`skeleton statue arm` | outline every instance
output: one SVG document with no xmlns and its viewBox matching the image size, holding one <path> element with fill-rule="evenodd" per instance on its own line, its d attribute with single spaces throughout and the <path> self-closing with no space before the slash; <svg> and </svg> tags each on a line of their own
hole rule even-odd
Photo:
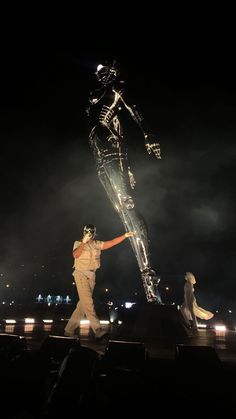
<svg viewBox="0 0 236 419">
<path fill-rule="evenodd" d="M 153 152 L 157 159 L 161 159 L 161 153 L 160 144 L 157 139 L 156 136 L 150 133 L 149 132 L 148 128 L 144 119 L 141 113 L 136 104 L 131 103 L 127 96 L 126 90 L 122 89 L 119 91 L 119 95 L 125 107 L 129 112 L 131 115 L 133 119 L 138 125 L 142 131 L 143 134 L 145 139 L 145 144 L 148 154 L 150 154 Z"/>
</svg>

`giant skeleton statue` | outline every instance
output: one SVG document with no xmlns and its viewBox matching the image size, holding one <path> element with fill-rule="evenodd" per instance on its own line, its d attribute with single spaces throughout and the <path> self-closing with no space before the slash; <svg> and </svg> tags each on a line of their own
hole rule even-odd
<svg viewBox="0 0 236 419">
<path fill-rule="evenodd" d="M 98 65 L 97 70 L 95 74 L 99 83 L 99 88 L 90 93 L 87 114 L 89 118 L 89 140 L 94 156 L 96 163 L 98 176 L 114 208 L 118 213 L 126 231 L 134 231 L 135 235 L 129 239 L 138 263 L 147 300 L 148 303 L 157 303 L 162 304 L 161 298 L 157 288 L 160 279 L 156 271 L 152 268 L 147 230 L 143 219 L 136 210 L 134 201 L 132 195 L 132 190 L 135 186 L 135 178 L 130 170 L 126 147 L 124 141 L 122 126 L 120 121 L 119 114 L 122 108 L 126 108 L 141 129 L 145 139 L 146 150 L 150 154 L 153 152 L 157 159 L 161 159 L 160 146 L 153 136 L 149 133 L 144 120 L 136 105 L 130 102 L 127 96 L 124 82 L 119 79 L 119 71 L 115 63 L 111 65 Z"/>
</svg>

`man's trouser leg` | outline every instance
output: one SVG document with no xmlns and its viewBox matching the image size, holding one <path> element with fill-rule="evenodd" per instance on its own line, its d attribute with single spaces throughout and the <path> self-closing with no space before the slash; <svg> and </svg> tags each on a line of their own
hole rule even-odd
<svg viewBox="0 0 236 419">
<path fill-rule="evenodd" d="M 93 292 L 95 284 L 95 271 L 89 278 L 84 274 L 80 272 L 75 272 L 74 275 L 75 280 L 79 296 L 80 302 L 80 306 L 83 312 L 90 323 L 90 327 L 91 327 L 94 333 L 96 333 L 97 329 L 100 329 L 100 322 L 96 314 L 93 301 Z"/>
<path fill-rule="evenodd" d="M 85 314 L 80 301 L 79 301 L 68 322 L 65 328 L 65 333 L 70 334 L 75 334 L 76 329 L 80 327 L 80 320 L 82 320 L 83 319 Z"/>
</svg>

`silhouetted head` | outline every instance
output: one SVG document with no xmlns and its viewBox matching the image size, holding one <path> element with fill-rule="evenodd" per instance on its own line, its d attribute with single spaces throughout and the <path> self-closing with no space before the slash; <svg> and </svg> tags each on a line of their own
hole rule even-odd
<svg viewBox="0 0 236 419">
<path fill-rule="evenodd" d="M 186 272 L 185 276 L 185 280 L 191 283 L 191 284 L 195 284 L 196 282 L 195 276 L 190 272 Z"/>
<path fill-rule="evenodd" d="M 119 75 L 119 71 L 115 62 L 112 63 L 114 64 L 100 64 L 97 66 L 97 70 L 95 73 L 96 76 L 98 81 L 104 85 L 106 85 L 116 80 Z"/>
<path fill-rule="evenodd" d="M 92 224 L 87 224 L 86 226 L 85 224 L 83 231 L 83 235 L 89 234 L 91 237 L 91 238 L 95 239 L 94 238 L 96 235 L 96 227 Z"/>
</svg>

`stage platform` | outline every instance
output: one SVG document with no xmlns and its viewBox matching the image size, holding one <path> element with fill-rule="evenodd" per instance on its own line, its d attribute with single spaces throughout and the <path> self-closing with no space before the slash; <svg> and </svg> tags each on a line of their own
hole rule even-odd
<svg viewBox="0 0 236 419">
<path fill-rule="evenodd" d="M 236 364 L 236 331 L 228 330 L 219 330 L 204 328 L 198 328 L 198 332 L 196 336 L 179 335 L 158 337 L 151 334 L 138 338 L 137 333 L 134 338 L 129 332 L 124 333 L 124 328 L 105 321 L 101 326 L 105 328 L 109 333 L 108 337 L 100 341 L 95 340 L 88 324 L 81 324 L 80 332 L 78 337 L 82 346 L 89 347 L 97 351 L 101 355 L 105 353 L 107 344 L 110 340 L 133 342 L 141 342 L 145 344 L 151 358 L 166 359 L 173 359 L 175 354 L 176 345 L 180 344 L 192 346 L 206 346 L 214 348 L 222 362 L 226 362 Z M 34 351 L 39 349 L 44 341 L 49 336 L 55 336 L 64 337 L 64 328 L 67 320 L 55 320 L 51 323 L 44 324 L 39 322 L 30 324 L 25 324 L 23 319 L 16 319 L 16 324 L 6 324 L 2 322 L 0 328 L 0 333 L 17 335 L 25 337 L 27 344 L 28 351 Z M 149 330 L 151 326 L 155 329 L 155 325 L 149 325 Z"/>
<path fill-rule="evenodd" d="M 6 324 L 6 319 L 1 321 L 0 338 L 1 392 L 5 405 L 9 407 L 9 413 L 5 414 L 4 418 L 50 419 L 56 417 L 75 418 L 77 414 L 92 412 L 97 414 L 130 412 L 133 416 L 137 409 L 150 414 L 164 410 L 165 414 L 176 414 L 190 408 L 197 414 L 202 415 L 204 411 L 220 415 L 235 415 L 234 384 L 236 373 L 236 332 L 232 330 L 198 329 L 197 334 L 191 336 L 180 325 L 174 309 L 170 308 L 148 308 L 145 315 L 140 317 L 139 313 L 125 314 L 121 324 L 104 321 L 101 325 L 108 331 L 108 336 L 99 342 L 95 340 L 87 322 L 82 323 L 77 338 L 64 337 L 64 328 L 68 319 L 62 318 L 38 320 L 34 323 L 28 317 L 27 324 L 23 318 L 15 318 L 15 324 Z"/>
</svg>

